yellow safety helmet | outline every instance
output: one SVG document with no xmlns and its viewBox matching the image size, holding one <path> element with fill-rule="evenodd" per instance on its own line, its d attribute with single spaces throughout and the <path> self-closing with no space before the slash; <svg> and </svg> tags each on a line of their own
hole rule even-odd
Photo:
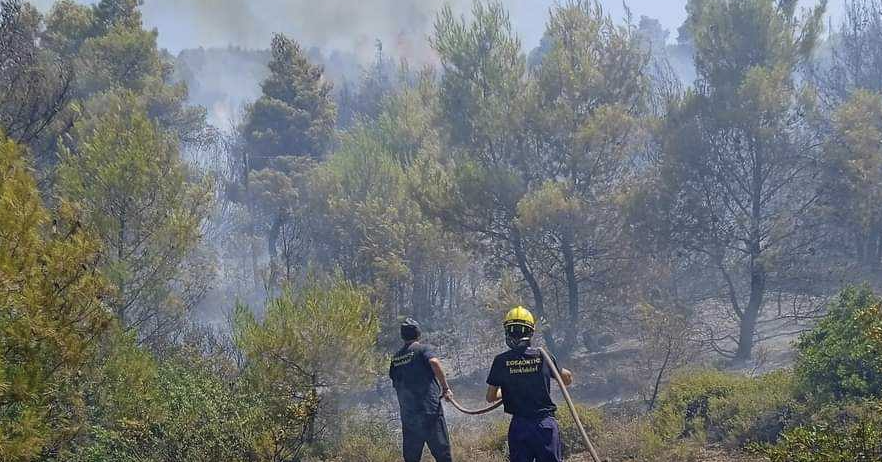
<svg viewBox="0 0 882 462">
<path fill-rule="evenodd" d="M 515 349 L 527 347 L 534 332 L 535 326 L 535 321 L 533 316 L 530 311 L 521 306 L 517 306 L 509 311 L 506 315 L 503 323 L 506 343 L 510 348 Z"/>
<path fill-rule="evenodd" d="M 531 312 L 522 306 L 516 306 L 516 307 L 508 311 L 504 319 L 503 325 L 506 327 L 517 325 L 525 326 L 532 330 L 535 329 L 535 321 Z"/>
</svg>

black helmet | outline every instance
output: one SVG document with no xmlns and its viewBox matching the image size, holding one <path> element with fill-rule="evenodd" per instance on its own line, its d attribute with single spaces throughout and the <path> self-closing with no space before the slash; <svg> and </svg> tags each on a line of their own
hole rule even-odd
<svg viewBox="0 0 882 462">
<path fill-rule="evenodd" d="M 419 323 L 415 320 L 408 317 L 401 323 L 400 328 L 400 333 L 402 340 L 407 341 L 413 341 L 419 339 L 421 332 Z"/>
</svg>

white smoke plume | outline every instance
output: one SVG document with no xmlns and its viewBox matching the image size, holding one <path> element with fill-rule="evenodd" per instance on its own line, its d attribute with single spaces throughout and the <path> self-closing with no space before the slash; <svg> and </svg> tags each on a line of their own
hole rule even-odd
<svg viewBox="0 0 882 462">
<path fill-rule="evenodd" d="M 144 0 L 143 12 L 146 26 L 159 29 L 159 45 L 175 53 L 187 48 L 236 46 L 255 49 L 266 49 L 274 32 L 282 32 L 301 42 L 304 46 L 353 53 L 366 62 L 372 59 L 375 41 L 380 39 L 391 56 L 405 57 L 415 62 L 431 62 L 427 38 L 432 31 L 435 14 L 446 2 L 458 13 L 468 14 L 473 0 Z M 636 19 L 644 15 L 659 19 L 664 27 L 674 32 L 686 17 L 686 0 L 600 0 L 606 10 L 616 19 L 622 18 L 626 4 Z M 538 44 L 551 7 L 565 0 L 501 0 L 511 14 L 512 22 L 527 51 Z M 838 19 L 842 15 L 844 0 L 828 0 L 828 12 L 831 18 Z M 45 12 L 54 0 L 29 0 Z M 814 5 L 818 0 L 800 0 L 803 6 Z M 94 3 L 98 0 L 76 0 L 82 3 Z"/>
</svg>

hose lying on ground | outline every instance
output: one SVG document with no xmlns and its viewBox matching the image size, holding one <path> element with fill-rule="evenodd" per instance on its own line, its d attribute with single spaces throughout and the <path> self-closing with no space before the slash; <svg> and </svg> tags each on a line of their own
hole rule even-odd
<svg viewBox="0 0 882 462">
<path fill-rule="evenodd" d="M 545 362 L 549 364 L 550 368 L 555 379 L 560 386 L 563 395 L 579 431 L 594 462 L 602 462 L 597 452 L 582 424 L 577 411 L 557 367 L 548 354 L 542 347 L 538 349 Z M 452 397 L 448 400 L 456 409 L 468 415 L 478 415 L 487 413 L 497 408 L 502 404 L 502 399 L 484 408 L 478 409 L 469 409 L 464 407 Z"/>
</svg>

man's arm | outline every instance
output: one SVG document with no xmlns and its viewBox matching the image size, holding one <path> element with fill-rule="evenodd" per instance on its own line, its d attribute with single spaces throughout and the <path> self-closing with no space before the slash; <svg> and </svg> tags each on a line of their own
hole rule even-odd
<svg viewBox="0 0 882 462">
<path fill-rule="evenodd" d="M 435 376 L 442 388 L 442 396 L 444 399 L 449 401 L 452 395 L 452 392 L 446 379 L 446 377 L 443 371 L 440 360 L 436 357 L 432 357 L 429 361 L 429 363 Z"/>
<path fill-rule="evenodd" d="M 501 388 L 493 385 L 489 385 L 486 395 L 486 401 L 490 403 L 494 403 L 502 398 Z"/>
<path fill-rule="evenodd" d="M 574 378 L 573 374 L 570 370 L 565 368 L 559 367 L 556 359 L 552 354 L 550 357 L 553 363 L 554 367 L 558 369 L 561 378 L 563 382 L 563 385 L 569 387 L 573 382 L 573 378 Z"/>
</svg>

